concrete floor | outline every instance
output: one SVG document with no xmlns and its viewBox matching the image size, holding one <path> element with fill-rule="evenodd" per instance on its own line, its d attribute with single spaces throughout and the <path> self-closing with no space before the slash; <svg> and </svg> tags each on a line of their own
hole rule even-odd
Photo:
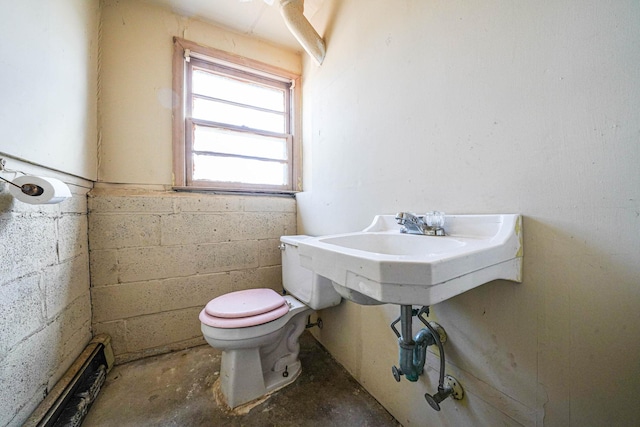
<svg viewBox="0 0 640 427">
<path fill-rule="evenodd" d="M 399 427 L 399 423 L 368 393 L 351 377 L 309 333 L 305 333 L 300 337 L 302 373 L 294 383 L 272 394 L 270 398 L 256 406 L 247 413 L 239 415 L 224 409 L 217 404 L 213 394 L 213 385 L 219 374 L 220 362 L 220 352 L 208 346 L 202 346 L 175 353 L 152 357 L 117 366 L 110 372 L 102 389 L 84 422 L 82 427 L 107 426 L 271 426 L 283 427 L 290 426 L 328 427 L 333 426 L 354 426 Z"/>
</svg>

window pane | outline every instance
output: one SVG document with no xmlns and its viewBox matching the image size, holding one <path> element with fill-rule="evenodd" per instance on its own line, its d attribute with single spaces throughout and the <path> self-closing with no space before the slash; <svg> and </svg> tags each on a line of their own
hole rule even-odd
<svg viewBox="0 0 640 427">
<path fill-rule="evenodd" d="M 285 120 L 284 115 L 255 110 L 214 101 L 206 100 L 194 97 L 193 102 L 193 118 L 228 124 L 238 126 L 243 126 L 254 129 L 280 133 L 285 133 Z"/>
<path fill-rule="evenodd" d="M 205 180 L 254 184 L 279 185 L 288 185 L 287 163 L 283 163 L 240 158 L 230 157 L 221 157 L 193 154 L 193 180 Z"/>
<path fill-rule="evenodd" d="M 259 107 L 276 111 L 283 112 L 285 107 L 285 94 L 283 90 L 278 88 L 268 87 L 257 84 L 222 76 L 201 70 L 194 70 L 192 84 L 194 93 L 225 100 Z"/>
<path fill-rule="evenodd" d="M 194 141 L 193 149 L 196 151 L 204 151 L 236 155 L 268 158 L 278 160 L 287 160 L 287 138 L 268 137 L 246 133 L 217 128 L 212 128 L 196 125 L 194 131 Z"/>
</svg>

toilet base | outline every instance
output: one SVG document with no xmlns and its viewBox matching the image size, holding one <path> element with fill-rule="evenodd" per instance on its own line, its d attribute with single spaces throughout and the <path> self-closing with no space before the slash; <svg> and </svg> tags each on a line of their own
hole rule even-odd
<svg viewBox="0 0 640 427">
<path fill-rule="evenodd" d="M 218 407 L 229 413 L 236 415 L 244 415 L 250 412 L 254 408 L 266 402 L 272 395 L 296 380 L 302 372 L 301 368 L 295 376 L 291 377 L 291 381 L 284 384 L 271 390 L 264 395 L 246 403 L 240 405 L 233 408 L 229 406 L 225 395 L 221 392 L 220 377 L 213 383 L 213 394 Z"/>
<path fill-rule="evenodd" d="M 248 413 L 255 407 L 262 404 L 271 397 L 271 395 L 283 388 L 296 381 L 302 372 L 302 369 L 298 369 L 296 375 L 289 375 L 289 381 L 280 384 L 276 386 L 274 382 L 273 386 L 266 393 L 248 402 L 232 407 L 228 403 L 226 395 L 221 391 L 221 378 L 218 378 L 213 385 L 213 393 L 218 406 L 236 415 L 243 415 Z"/>
<path fill-rule="evenodd" d="M 271 333 L 275 335 L 269 340 L 270 344 L 257 348 L 240 348 L 222 351 L 220 379 L 220 389 L 225 398 L 227 405 L 232 409 L 266 395 L 295 381 L 301 371 L 301 364 L 298 359 L 299 351 L 298 338 L 305 329 L 307 310 L 294 316 L 282 329 Z"/>
</svg>

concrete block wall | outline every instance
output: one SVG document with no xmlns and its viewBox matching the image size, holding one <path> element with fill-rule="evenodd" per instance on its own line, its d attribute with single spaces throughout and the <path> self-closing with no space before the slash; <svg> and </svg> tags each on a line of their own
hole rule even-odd
<svg viewBox="0 0 640 427">
<path fill-rule="evenodd" d="M 124 189 L 112 187 L 97 187 L 89 195 L 89 219 L 90 257 L 94 332 L 111 334 L 117 364 L 147 356 L 203 344 L 198 314 L 208 301 L 227 292 L 257 287 L 268 287 L 281 291 L 281 259 L 278 247 L 280 235 L 296 234 L 296 203 L 292 197 L 217 195 Z"/>
<path fill-rule="evenodd" d="M 0 426 L 19 426 L 26 419 L 84 348 L 91 338 L 91 306 L 90 299 L 86 193 L 92 183 L 52 172 L 37 172 L 77 184 L 70 185 L 74 197 L 55 205 L 29 205 L 15 200 L 8 191 L 7 184 L 0 184 L 0 241 L 3 247 L 0 263 Z"/>
</svg>

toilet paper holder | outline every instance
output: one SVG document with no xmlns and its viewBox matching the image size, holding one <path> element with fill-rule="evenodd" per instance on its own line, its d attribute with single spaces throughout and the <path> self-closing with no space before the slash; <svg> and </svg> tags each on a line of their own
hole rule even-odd
<svg viewBox="0 0 640 427">
<path fill-rule="evenodd" d="M 39 196 L 44 193 L 44 189 L 40 186 L 36 184 L 30 183 L 26 183 L 21 185 L 21 186 L 14 183 L 13 182 L 2 177 L 0 179 L 18 188 L 25 194 L 31 196 Z"/>
<path fill-rule="evenodd" d="M 6 182 L 13 187 L 9 187 L 10 193 L 18 200 L 30 204 L 54 204 L 59 203 L 72 196 L 71 192 L 67 184 L 55 178 L 40 177 L 27 174 L 21 171 L 10 170 L 5 167 L 6 162 L 4 158 L 0 158 L 0 171 L 24 174 L 13 181 L 0 176 L 0 180 Z"/>
</svg>

